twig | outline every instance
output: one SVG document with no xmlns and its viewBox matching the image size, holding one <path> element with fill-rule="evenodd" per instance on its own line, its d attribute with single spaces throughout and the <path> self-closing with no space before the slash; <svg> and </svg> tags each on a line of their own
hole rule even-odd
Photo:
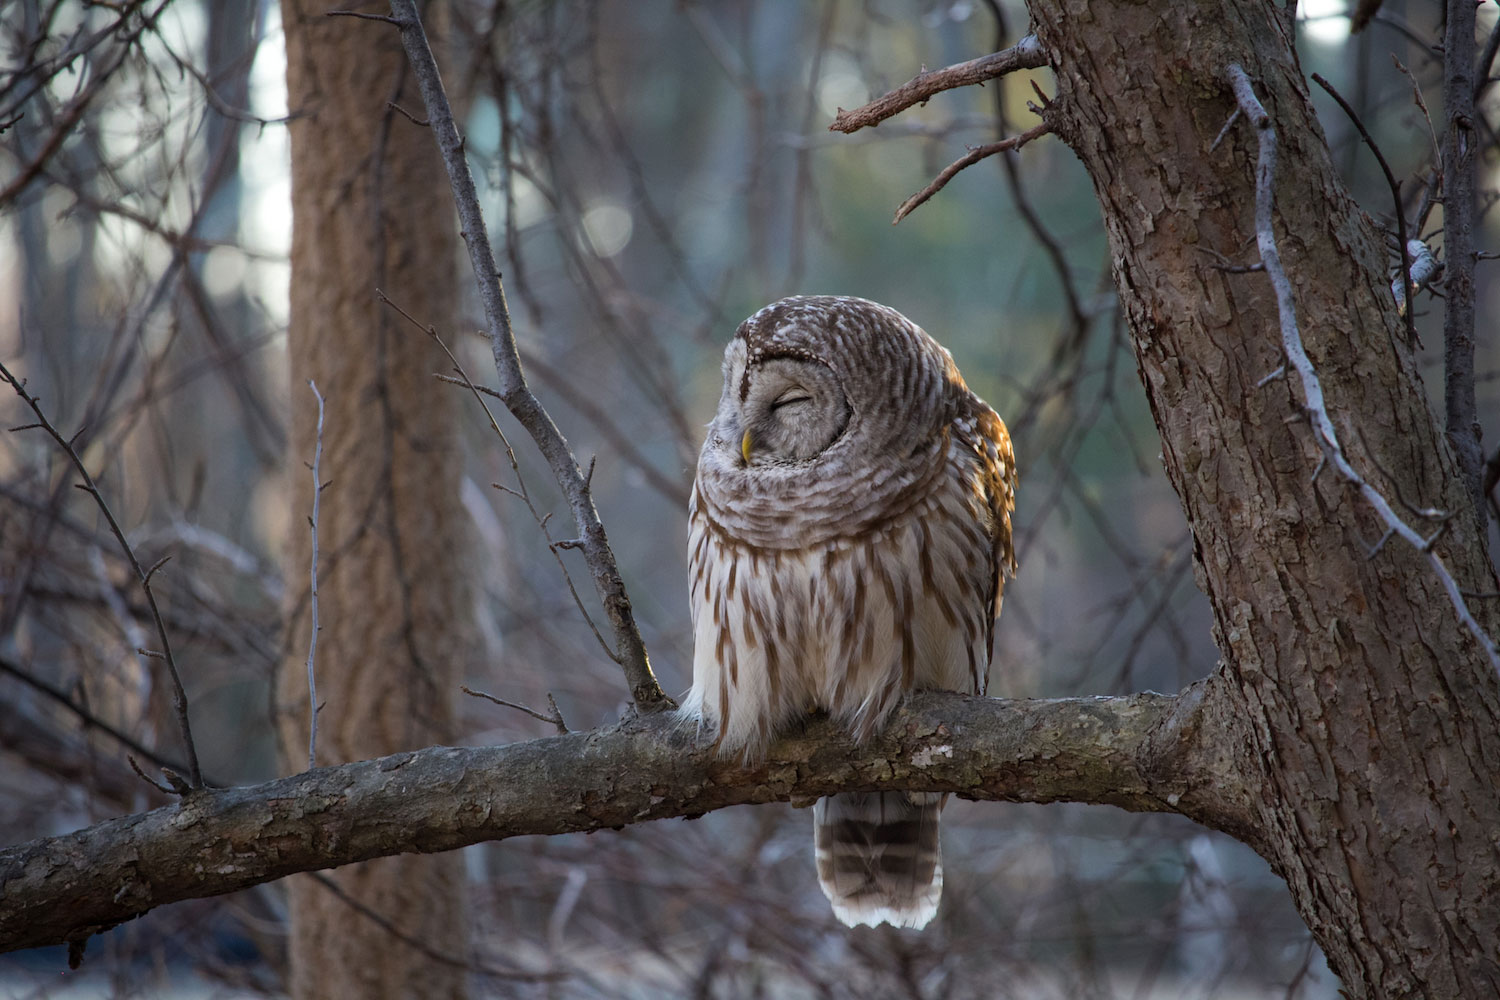
<svg viewBox="0 0 1500 1000">
<path fill-rule="evenodd" d="M 981 160 L 998 153 L 1020 148 L 1032 140 L 1050 132 L 1052 128 L 1048 122 L 1044 121 L 1024 132 L 996 142 L 976 147 L 941 171 L 928 185 L 910 197 L 897 208 L 892 224 L 897 224 L 912 211 L 928 200 L 945 186 L 958 173 Z"/>
<path fill-rule="evenodd" d="M 1226 120 L 1223 126 L 1209 149 L 1210 154 L 1216 150 L 1230 131 L 1232 127 L 1238 119 L 1241 113 L 1237 106 Z"/>
<path fill-rule="evenodd" d="M 920 73 L 901 87 L 854 110 L 839 109 L 829 130 L 850 133 L 867 126 L 874 126 L 916 104 L 923 103 L 936 94 L 946 90 L 977 84 L 1021 69 L 1038 68 L 1047 65 L 1047 54 L 1034 35 L 1027 35 L 1010 48 L 938 70 Z"/>
<path fill-rule="evenodd" d="M 1093 316 L 1099 311 L 1092 305 L 1086 306 L 1079 294 L 1073 272 L 1061 245 L 1040 217 L 1027 194 L 1017 159 L 1013 157 L 1001 157 L 996 161 L 1005 180 L 1014 207 L 1044 253 L 1055 274 L 1067 308 L 1071 326 L 1070 336 L 1061 345 L 1060 350 L 1071 351 L 1086 340 Z M 996 135 L 1003 138 L 1010 130 L 1007 120 L 1004 84 L 1002 84 L 992 88 L 991 94 Z M 1008 36 L 1003 10 L 997 0 L 988 0 L 987 6 L 994 23 L 994 47 L 999 50 Z M 1045 106 L 1051 103 L 1032 80 L 1032 86 Z"/>
<path fill-rule="evenodd" d="M 319 554 L 318 535 L 319 501 L 323 486 L 320 475 L 325 408 L 325 399 L 310 378 L 308 384 L 317 402 L 318 412 L 314 455 L 311 467 L 314 491 L 309 522 L 311 538 L 310 575 L 310 635 L 306 669 L 309 695 L 309 721 L 308 770 L 316 767 L 318 711 L 315 677 L 315 656 L 319 629 L 318 594 L 318 564 Z"/>
<path fill-rule="evenodd" d="M 169 768 L 175 771 L 183 770 L 181 765 L 163 756 L 96 716 L 73 700 L 66 692 L 40 679 L 18 664 L 0 656 L 0 673 L 5 673 L 49 698 L 77 717 L 85 730 L 98 730 L 111 738 L 122 746 L 162 768 Z"/>
<path fill-rule="evenodd" d="M 525 362 L 543 381 L 560 394 L 569 405 L 586 417 L 609 443 L 613 451 L 639 471 L 645 481 L 665 499 L 682 509 L 686 507 L 690 493 L 686 484 L 674 481 L 656 468 L 588 392 L 575 389 L 564 374 L 552 368 L 533 353 L 527 352 Z M 434 378 L 460 387 L 467 384 L 463 379 L 434 372 Z M 497 391 L 485 385 L 473 384 L 471 388 L 490 397 L 502 399 Z"/>
<path fill-rule="evenodd" d="M 1284 364 L 1261 378 L 1256 384 L 1256 388 L 1262 388 L 1275 380 L 1284 376 L 1286 369 Z"/>
<path fill-rule="evenodd" d="M 474 972 L 497 979 L 533 982 L 549 982 L 567 978 L 565 973 L 546 971 L 533 972 L 520 969 L 512 970 L 502 969 L 484 962 L 447 953 L 438 949 L 421 939 L 405 932 L 386 916 L 344 890 L 329 876 L 321 872 L 308 872 L 308 877 L 317 882 L 356 912 L 373 923 L 383 931 L 437 963 Z"/>
<path fill-rule="evenodd" d="M 1395 68 L 1407 78 L 1411 86 L 1414 105 L 1419 109 L 1428 128 L 1432 154 L 1434 162 L 1441 163 L 1441 145 L 1438 139 L 1428 106 L 1423 95 L 1420 83 L 1410 69 L 1391 52 L 1390 57 Z"/>
<path fill-rule="evenodd" d="M 386 107 L 397 112 L 419 127 L 429 127 L 430 123 L 426 120 L 417 118 L 397 103 L 393 101 L 388 101 Z"/>
<path fill-rule="evenodd" d="M 1400 282 L 1403 290 L 1398 297 L 1400 309 L 1406 324 L 1408 346 L 1417 342 L 1413 310 L 1406 307 L 1411 302 L 1415 291 L 1411 272 L 1413 265 L 1410 255 L 1405 216 L 1401 195 L 1401 185 L 1396 180 L 1386 159 L 1354 109 L 1330 83 L 1318 73 L 1313 73 L 1312 77 L 1339 105 L 1356 128 L 1366 145 L 1370 148 L 1383 172 L 1392 195 L 1400 250 Z"/>
<path fill-rule="evenodd" d="M 555 723 L 560 735 L 564 735 L 569 732 L 553 694 L 549 691 L 547 695 L 548 704 L 556 721 Z"/>
<path fill-rule="evenodd" d="M 1442 187 L 1443 169 L 1441 145 L 1438 141 L 1429 110 L 1422 93 L 1421 87 L 1414 74 L 1392 52 L 1391 59 L 1397 70 L 1407 77 L 1411 86 L 1414 104 L 1420 109 L 1428 128 L 1432 154 L 1432 164 L 1422 181 L 1420 198 L 1413 219 L 1413 233 L 1419 239 L 1436 202 L 1436 192 Z"/>
<path fill-rule="evenodd" d="M 1482 525 L 1487 516 L 1481 484 L 1484 457 L 1480 443 L 1475 391 L 1475 335 L 1474 241 L 1476 162 L 1474 83 L 1476 5 L 1470 0 L 1448 0 L 1444 45 L 1443 113 L 1447 120 L 1443 152 L 1443 225 L 1446 265 L 1444 323 L 1445 407 L 1446 433 Z"/>
<path fill-rule="evenodd" d="M 615 655 L 622 666 L 634 705 L 643 713 L 673 707 L 654 676 L 617 564 L 588 488 L 569 445 L 527 383 L 520 364 L 500 275 L 497 269 L 461 138 L 414 0 L 391 0 L 392 13 L 400 24 L 401 37 L 421 91 L 429 122 L 445 163 L 485 313 L 502 399 L 542 452 L 563 495 L 569 502 L 599 598 L 610 620 L 615 640 Z"/>
<path fill-rule="evenodd" d="M 97 39 L 112 35 L 118 43 L 117 49 L 98 64 L 90 62 L 87 85 L 73 98 L 52 123 L 52 131 L 38 152 L 24 168 L 20 169 L 0 193 L 0 205 L 8 205 L 41 173 L 70 136 L 74 134 L 74 128 L 87 112 L 92 101 L 101 93 L 112 76 L 127 62 L 132 50 L 146 33 L 156 29 L 156 23 L 172 0 L 164 0 L 149 12 L 127 12 L 117 21 L 93 36 Z M 138 15 L 133 26 L 129 26 L 131 13 Z M 13 111 L 19 104 L 14 102 L 5 112 Z"/>
<path fill-rule="evenodd" d="M 145 774 L 133 756 L 127 754 L 127 760 L 131 768 L 139 778 L 166 795 L 173 795 L 173 789 L 166 786 Z"/>
<path fill-rule="evenodd" d="M 347 17 L 386 23 L 400 28 L 406 25 L 400 17 L 394 17 L 372 13 L 341 9 L 324 12 L 326 17 Z"/>
<path fill-rule="evenodd" d="M 493 486 L 521 499 L 547 541 L 576 607 L 606 655 L 617 663 L 621 663 L 619 657 L 606 641 L 582 602 L 566 565 L 558 554 L 558 549 L 547 526 L 552 514 L 541 514 L 530 495 L 511 444 L 492 413 L 481 397 L 481 387 L 473 383 L 460 362 L 433 327 L 423 325 L 401 306 L 388 298 L 382 290 L 377 288 L 376 293 L 379 300 L 429 336 L 446 354 L 460 378 L 455 381 L 469 389 L 485 414 L 492 429 L 500 440 L 519 489 L 511 489 L 495 482 Z M 498 396 L 494 390 L 483 388 L 484 392 Z"/>
<path fill-rule="evenodd" d="M 501 706 L 517 710 L 538 720 L 553 725 L 560 735 L 566 735 L 569 731 L 551 693 L 547 694 L 549 705 L 552 711 L 551 715 L 542 714 L 526 706 L 499 698 L 484 692 L 474 690 L 466 686 L 460 686 L 461 691 L 471 696 L 484 699 Z"/>
<path fill-rule="evenodd" d="M 1384 497 L 1368 483 L 1348 461 L 1340 445 L 1316 371 L 1306 353 L 1296 319 L 1294 291 L 1282 266 L 1273 230 L 1274 174 L 1277 136 L 1271 119 L 1255 95 L 1249 79 L 1240 64 L 1230 63 L 1225 70 L 1240 107 L 1258 134 L 1255 223 L 1257 244 L 1276 298 L 1283 347 L 1289 365 L 1300 377 L 1307 416 L 1313 426 L 1324 457 L 1349 482 L 1354 485 L 1387 526 L 1425 556 L 1448 595 L 1458 617 L 1485 652 L 1494 669 L 1500 672 L 1500 650 L 1470 613 L 1459 586 L 1432 543 L 1401 520 Z"/>
<path fill-rule="evenodd" d="M 43 412 L 38 399 L 25 390 L 25 384 L 0 363 L 0 379 L 10 384 L 37 417 L 37 422 L 26 427 L 40 427 L 56 441 L 85 482 L 78 486 L 93 497 L 141 585 L 162 646 L 161 653 L 168 669 L 173 686 L 173 704 L 188 761 L 188 769 L 191 788 L 202 789 L 203 781 L 189 722 L 187 699 L 172 652 L 169 638 L 151 586 L 151 582 L 91 475 L 69 439 L 64 438 Z"/>
</svg>

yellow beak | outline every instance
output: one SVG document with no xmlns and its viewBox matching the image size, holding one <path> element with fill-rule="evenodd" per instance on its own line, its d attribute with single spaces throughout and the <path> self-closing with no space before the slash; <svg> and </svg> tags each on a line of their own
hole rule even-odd
<svg viewBox="0 0 1500 1000">
<path fill-rule="evenodd" d="M 746 464 L 750 463 L 752 448 L 752 439 L 749 431 L 746 431 L 742 439 L 741 446 L 742 455 Z"/>
</svg>

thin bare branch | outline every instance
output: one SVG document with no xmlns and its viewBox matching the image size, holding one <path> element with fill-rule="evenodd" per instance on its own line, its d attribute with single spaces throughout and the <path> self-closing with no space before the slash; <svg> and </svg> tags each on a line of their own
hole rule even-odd
<svg viewBox="0 0 1500 1000">
<path fill-rule="evenodd" d="M 583 544 L 583 553 L 615 637 L 615 655 L 622 666 L 633 703 L 639 711 L 650 712 L 674 706 L 655 679 L 616 561 L 587 483 L 567 442 L 526 381 L 518 355 L 504 293 L 460 135 L 414 0 L 392 0 L 391 8 L 420 89 L 432 129 L 448 173 L 484 309 L 502 397 L 508 409 L 537 444 L 569 504 Z"/>
<path fill-rule="evenodd" d="M 185 769 L 181 764 L 158 753 L 97 716 L 73 699 L 67 692 L 52 685 L 17 663 L 0 656 L 0 672 L 10 676 L 53 701 L 78 719 L 85 732 L 97 730 L 110 738 L 124 748 L 160 767 L 180 771 Z"/>
<path fill-rule="evenodd" d="M 1251 83 L 1242 66 L 1231 62 L 1225 70 L 1242 112 L 1256 130 L 1258 145 L 1255 222 L 1258 247 L 1276 297 L 1283 347 L 1289 365 L 1300 377 L 1307 417 L 1314 428 L 1324 459 L 1360 492 L 1388 527 L 1424 555 L 1447 593 L 1457 616 L 1485 652 L 1493 668 L 1500 672 L 1500 650 L 1469 611 L 1459 586 L 1429 538 L 1424 537 L 1399 518 L 1387 500 L 1350 464 L 1341 446 L 1315 370 L 1303 346 L 1295 312 L 1295 296 L 1280 259 L 1273 228 L 1274 178 L 1277 138 L 1273 122 L 1254 93 Z"/>
<path fill-rule="evenodd" d="M 326 17 L 347 17 L 380 22 L 403 28 L 405 23 L 401 18 L 366 12 L 339 9 L 324 12 Z"/>
<path fill-rule="evenodd" d="M 428 335 L 448 357 L 459 377 L 453 381 L 468 388 L 483 411 L 492 429 L 500 441 L 517 483 L 517 489 L 511 489 L 496 483 L 496 487 L 522 501 L 544 537 L 557 563 L 576 608 L 607 656 L 619 664 L 620 658 L 605 640 L 581 599 L 573 582 L 571 574 L 557 552 L 558 547 L 547 526 L 552 514 L 541 514 L 532 498 L 509 440 L 480 393 L 500 397 L 496 391 L 474 383 L 456 356 L 433 327 L 423 325 L 400 305 L 389 298 L 382 290 L 377 288 L 377 296 L 382 303 L 393 309 L 409 322 Z M 441 380 L 448 377 L 437 375 Z"/>
<path fill-rule="evenodd" d="M 552 709 L 552 715 L 543 714 L 521 704 L 502 699 L 484 692 L 474 690 L 466 686 L 461 686 L 460 690 L 470 696 L 487 700 L 495 704 L 517 710 L 538 720 L 553 725 L 560 735 L 564 735 L 569 732 L 551 694 L 548 694 L 549 705 Z"/>
<path fill-rule="evenodd" d="M 146 774 L 132 755 L 127 755 L 127 760 L 131 768 L 140 779 L 157 790 L 167 795 L 173 795 L 173 789 L 157 781 Z"/>
<path fill-rule="evenodd" d="M 311 535 L 311 551 L 309 568 L 310 582 L 310 635 L 306 666 L 309 700 L 309 724 L 308 769 L 316 768 L 318 713 L 315 673 L 315 662 L 318 634 L 320 629 L 318 599 L 319 523 L 319 504 L 323 484 L 320 476 L 325 410 L 325 400 L 313 380 L 309 379 L 308 384 L 316 400 L 318 409 L 314 455 L 311 467 L 313 486 L 313 497 L 309 524 Z"/>
<path fill-rule="evenodd" d="M 1034 139 L 1049 133 L 1052 127 L 1044 121 L 1024 132 L 996 142 L 976 147 L 940 172 L 927 186 L 914 194 L 899 206 L 891 224 L 896 225 L 911 212 L 941 190 L 957 174 L 968 167 L 990 156 L 1006 151 L 1018 149 Z"/>
<path fill-rule="evenodd" d="M 384 933 L 403 944 L 420 952 L 434 962 L 474 971 L 491 978 L 529 982 L 554 981 L 565 977 L 559 973 L 544 971 L 533 972 L 522 969 L 502 969 L 493 965 L 439 950 L 420 938 L 405 932 L 393 921 L 378 911 L 342 889 L 331 877 L 315 872 L 310 877 L 360 916 L 374 924 Z"/>
<path fill-rule="evenodd" d="M 1411 274 L 1413 266 L 1401 193 L 1401 185 L 1396 180 L 1384 155 L 1369 133 L 1356 111 L 1328 81 L 1318 73 L 1312 73 L 1312 79 L 1336 101 L 1356 128 L 1365 143 L 1373 153 L 1385 177 L 1392 196 L 1401 258 L 1398 277 L 1402 292 L 1397 297 L 1399 306 L 1406 323 L 1408 344 L 1415 344 L 1417 340 L 1414 311 L 1406 307 L 1411 302 L 1415 291 Z"/>
<path fill-rule="evenodd" d="M 977 84 L 1023 69 L 1038 68 L 1047 65 L 1047 54 L 1034 35 L 1027 35 L 1010 48 L 938 70 L 922 72 L 899 88 L 854 110 L 839 109 L 829 130 L 850 133 L 864 127 L 873 127 L 914 105 L 923 103 L 938 93 L 955 88 Z"/>
<path fill-rule="evenodd" d="M 152 589 L 149 575 L 140 562 L 83 461 L 70 440 L 62 435 L 43 412 L 39 400 L 26 391 L 25 384 L 0 363 L 0 379 L 8 383 L 38 418 L 36 424 L 55 440 L 84 481 L 79 487 L 93 497 L 142 587 L 162 646 L 161 658 L 165 661 L 173 687 L 173 705 L 188 761 L 189 780 L 193 789 L 204 787 L 188 715 L 188 702 L 171 648 L 170 640 Z"/>
</svg>

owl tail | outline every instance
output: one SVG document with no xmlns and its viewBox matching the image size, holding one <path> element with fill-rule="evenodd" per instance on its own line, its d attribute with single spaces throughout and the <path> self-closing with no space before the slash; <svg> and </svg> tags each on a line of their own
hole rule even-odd
<svg viewBox="0 0 1500 1000">
<path fill-rule="evenodd" d="M 842 794 L 818 800 L 814 808 L 816 866 L 820 884 L 837 917 L 849 926 L 874 925 L 884 922 L 901 927 L 923 928 L 936 913 L 943 883 L 939 836 L 939 815 L 945 796 L 938 793 L 897 792 Z"/>
</svg>

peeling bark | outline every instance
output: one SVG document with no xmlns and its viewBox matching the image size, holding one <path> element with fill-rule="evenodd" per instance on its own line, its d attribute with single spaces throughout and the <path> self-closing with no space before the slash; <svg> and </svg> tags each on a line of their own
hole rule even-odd
<svg viewBox="0 0 1500 1000">
<path fill-rule="evenodd" d="M 1134 811 L 1178 812 L 1241 837 L 1247 834 L 1252 802 L 1223 748 L 1223 691 L 1211 680 L 1173 697 L 1151 694 L 1089 699 L 1007 701 L 934 693 L 915 696 L 878 738 L 860 747 L 823 719 L 778 742 L 765 762 L 748 768 L 714 756 L 713 748 L 670 716 L 651 715 L 607 729 L 484 748 L 433 747 L 304 773 L 257 785 L 196 793 L 179 803 L 0 851 L 0 951 L 75 942 L 170 902 L 226 893 L 301 872 L 405 853 L 433 853 L 512 836 L 601 830 L 653 819 L 692 817 L 734 804 L 803 801 L 842 791 L 902 788 L 953 792 L 973 800 L 1103 802 Z"/>
</svg>

